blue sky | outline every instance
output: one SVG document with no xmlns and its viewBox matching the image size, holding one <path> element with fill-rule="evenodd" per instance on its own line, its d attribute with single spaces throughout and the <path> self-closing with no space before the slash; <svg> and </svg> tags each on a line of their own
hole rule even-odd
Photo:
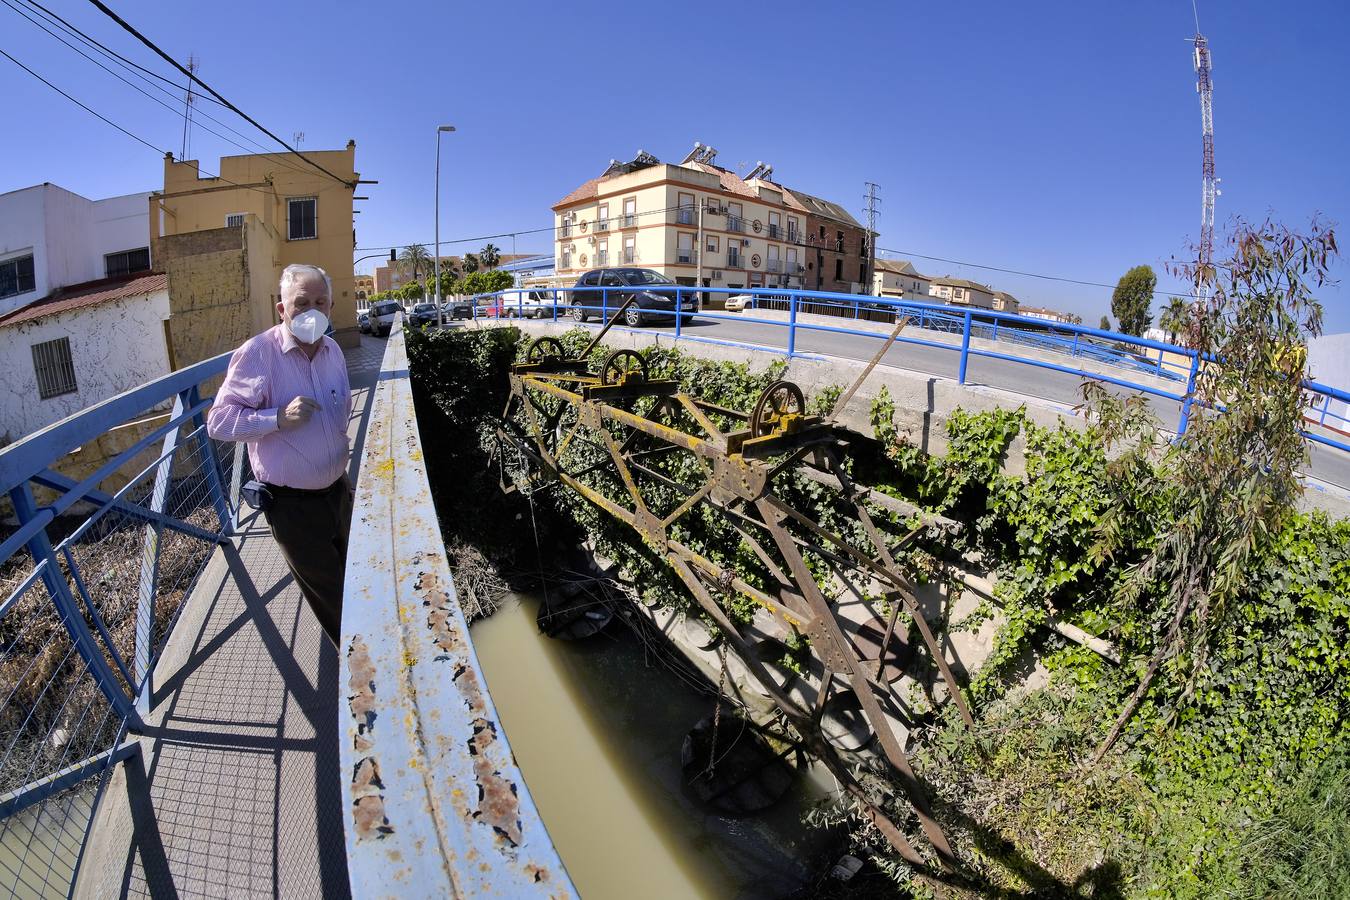
<svg viewBox="0 0 1350 900">
<path fill-rule="evenodd" d="M 1153 264 L 1165 289 L 1183 289 L 1161 269 L 1199 236 L 1201 124 L 1188 43 L 1195 27 L 1190 2 L 793 2 L 714 4 L 405 3 L 396 4 L 236 2 L 228 6 L 122 0 L 109 4 L 173 55 L 199 57 L 202 78 L 284 138 L 303 130 L 307 149 L 338 148 L 354 137 L 366 195 L 356 222 L 360 247 L 431 241 L 435 126 L 455 124 L 442 149 L 442 238 L 446 239 L 547 228 L 552 203 L 615 158 L 629 158 L 640 148 L 675 162 L 698 140 L 720 148 L 719 162 L 743 173 L 758 160 L 771 161 L 781 182 L 839 202 L 860 216 L 865 180 L 881 184 L 881 248 L 1111 284 L 1132 264 Z M 1200 0 L 1201 25 L 1213 50 L 1220 232 L 1237 215 L 1303 224 L 1316 212 L 1338 223 L 1350 217 L 1350 119 L 1343 110 L 1350 79 L 1350 3 L 1316 0 L 1295 4 Z M 157 188 L 161 156 L 105 125 L 0 57 L 0 94 L 7 99 L 9 132 L 0 149 L 0 192 L 50 180 L 92 198 Z M 182 119 L 128 88 L 0 5 L 0 47 L 91 106 L 162 149 L 180 148 Z M 1109 306 L 1110 289 L 1070 285 L 915 258 L 921 272 L 975 277 L 1031 303 L 1072 310 L 1094 325 Z M 105 43 L 168 75 L 167 68 L 83 0 L 43 0 L 44 4 Z M 1350 330 L 1349 293 L 1340 285 L 1322 290 L 1328 332 Z M 213 172 L 218 156 L 243 152 L 197 128 L 191 153 Z M 520 235 L 514 242 L 520 252 L 550 249 L 547 234 Z M 444 245 L 446 253 L 480 248 L 477 242 Z M 212 111 L 249 135 L 249 126 Z"/>
</svg>

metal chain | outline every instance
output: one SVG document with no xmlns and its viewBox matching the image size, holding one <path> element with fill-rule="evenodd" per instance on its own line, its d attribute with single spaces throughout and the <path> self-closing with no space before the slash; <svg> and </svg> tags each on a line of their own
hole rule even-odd
<svg viewBox="0 0 1350 900">
<path fill-rule="evenodd" d="M 714 717 L 708 764 L 700 777 L 705 776 L 711 778 L 715 769 L 716 753 L 724 688 L 727 672 L 725 643 L 719 646 L 720 671 L 715 704 Z"/>
</svg>

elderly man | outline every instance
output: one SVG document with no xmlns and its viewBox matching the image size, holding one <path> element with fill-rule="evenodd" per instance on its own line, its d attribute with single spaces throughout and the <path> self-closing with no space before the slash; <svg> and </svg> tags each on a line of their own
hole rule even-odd
<svg viewBox="0 0 1350 900">
<path fill-rule="evenodd" d="M 232 356 L 226 377 L 207 418 L 208 433 L 217 440 L 246 442 L 254 475 L 264 486 L 261 505 L 288 566 L 323 629 L 335 644 L 339 641 L 346 552 L 352 508 L 352 492 L 346 473 L 350 445 L 346 430 L 352 402 L 344 356 L 337 343 L 325 335 L 332 303 L 331 281 L 321 267 L 291 264 L 282 272 L 277 310 L 282 322 L 245 342 Z"/>
</svg>

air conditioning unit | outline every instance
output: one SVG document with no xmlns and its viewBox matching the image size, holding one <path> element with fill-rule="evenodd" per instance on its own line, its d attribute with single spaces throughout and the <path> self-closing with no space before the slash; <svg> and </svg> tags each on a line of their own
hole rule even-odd
<svg viewBox="0 0 1350 900">
<path fill-rule="evenodd" d="M 741 245 L 744 246 L 749 246 L 750 244 L 750 240 L 748 239 L 741 239 Z"/>
</svg>

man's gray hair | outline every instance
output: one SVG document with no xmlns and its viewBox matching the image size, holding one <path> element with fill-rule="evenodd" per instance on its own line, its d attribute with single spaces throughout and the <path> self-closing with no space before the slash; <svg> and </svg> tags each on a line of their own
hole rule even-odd
<svg viewBox="0 0 1350 900">
<path fill-rule="evenodd" d="M 314 275 L 321 277 L 326 285 L 330 300 L 332 299 L 332 285 L 331 280 L 327 273 L 319 266 L 307 264 L 292 264 L 285 267 L 280 278 L 279 295 L 284 302 L 288 288 L 303 277 Z"/>
</svg>

